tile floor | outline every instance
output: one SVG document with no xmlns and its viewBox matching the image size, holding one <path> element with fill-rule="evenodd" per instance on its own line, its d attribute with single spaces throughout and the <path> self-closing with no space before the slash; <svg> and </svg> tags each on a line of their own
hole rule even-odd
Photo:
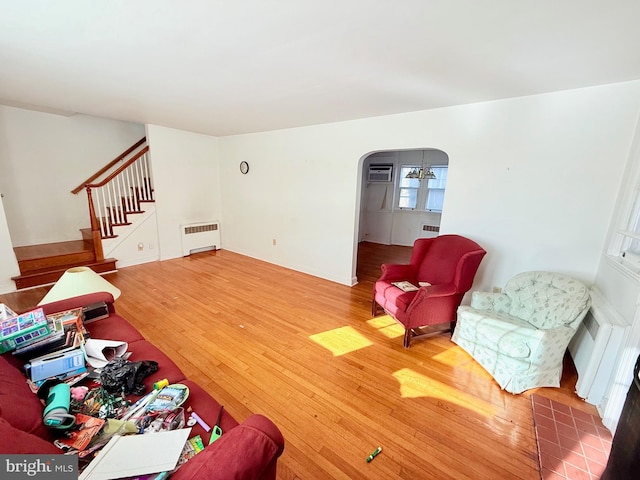
<svg viewBox="0 0 640 480">
<path fill-rule="evenodd" d="M 603 425 L 600 418 L 533 393 L 531 397 L 533 409 L 534 423 L 537 435 L 538 449 L 541 468 L 541 476 L 543 480 L 595 480 L 599 479 L 606 465 L 611 445 L 612 437 L 609 431 Z"/>
</svg>

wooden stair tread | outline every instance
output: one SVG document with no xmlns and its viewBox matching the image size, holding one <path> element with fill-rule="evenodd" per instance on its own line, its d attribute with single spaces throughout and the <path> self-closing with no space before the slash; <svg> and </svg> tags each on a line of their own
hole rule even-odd
<svg viewBox="0 0 640 480">
<path fill-rule="evenodd" d="M 18 289 L 28 288 L 36 286 L 44 285 L 56 282 L 64 273 L 69 268 L 80 266 L 86 266 L 99 273 L 111 272 L 117 270 L 116 265 L 117 260 L 114 258 L 107 258 L 100 262 L 86 262 L 57 266 L 55 268 L 43 269 L 19 275 L 12 278 Z"/>
<path fill-rule="evenodd" d="M 67 255 L 89 251 L 92 252 L 93 250 L 92 246 L 85 240 L 75 240 L 71 241 L 59 242 L 44 244 L 34 245 L 14 247 L 14 251 L 18 262 L 50 257 Z"/>
<path fill-rule="evenodd" d="M 70 268 L 81 266 L 88 266 L 101 265 L 105 263 L 115 263 L 117 260 L 113 258 L 107 258 L 100 262 L 94 260 L 87 262 L 77 262 L 66 264 L 62 264 L 45 268 L 35 269 L 21 274 L 17 277 L 27 277 L 40 275 L 44 273 L 55 272 L 62 271 L 63 272 Z"/>
</svg>

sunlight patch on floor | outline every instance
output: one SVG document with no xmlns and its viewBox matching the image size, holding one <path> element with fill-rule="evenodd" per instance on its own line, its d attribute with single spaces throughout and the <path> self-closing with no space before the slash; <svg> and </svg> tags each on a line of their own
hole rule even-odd
<svg viewBox="0 0 640 480">
<path fill-rule="evenodd" d="M 379 317 L 377 317 L 366 321 L 368 324 L 387 337 L 392 339 L 404 336 L 404 328 L 388 315 L 384 315 Z"/>
<path fill-rule="evenodd" d="M 457 389 L 437 381 L 408 368 L 404 368 L 393 373 L 393 375 L 400 384 L 401 397 L 406 398 L 411 398 L 428 397 L 437 398 L 483 415 L 487 417 L 492 417 L 496 415 L 496 410 L 492 405 L 482 401 Z"/>
<path fill-rule="evenodd" d="M 464 365 L 468 363 L 469 356 L 459 347 L 455 345 L 453 345 L 442 352 L 431 357 L 434 360 L 446 365 L 455 367 L 459 367 Z"/>
<path fill-rule="evenodd" d="M 335 356 L 339 356 L 373 345 L 371 341 L 351 327 L 345 326 L 317 334 L 311 335 L 309 338 L 316 343 L 330 351 Z"/>
</svg>

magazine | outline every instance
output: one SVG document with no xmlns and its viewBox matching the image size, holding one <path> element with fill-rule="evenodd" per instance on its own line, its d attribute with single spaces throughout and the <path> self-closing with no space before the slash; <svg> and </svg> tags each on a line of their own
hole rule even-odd
<svg viewBox="0 0 640 480">
<path fill-rule="evenodd" d="M 65 448 L 69 448 L 81 451 L 87 448 L 92 439 L 102 428 L 105 422 L 104 419 L 88 416 L 81 413 L 75 413 L 76 423 L 72 429 L 66 432 L 64 437 L 56 441 Z"/>
<path fill-rule="evenodd" d="M 418 290 L 419 288 L 410 282 L 408 281 L 400 281 L 396 282 L 392 282 L 392 285 L 397 286 L 395 287 L 399 288 L 405 292 L 409 292 Z"/>
<path fill-rule="evenodd" d="M 154 411 L 173 410 L 183 404 L 189 395 L 189 390 L 187 386 L 182 384 L 172 384 L 161 389 L 149 402 L 146 407 L 146 411 Z"/>
</svg>

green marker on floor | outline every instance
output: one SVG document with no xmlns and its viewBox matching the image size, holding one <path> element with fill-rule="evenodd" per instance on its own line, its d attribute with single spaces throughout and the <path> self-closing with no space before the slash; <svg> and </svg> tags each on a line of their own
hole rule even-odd
<svg viewBox="0 0 640 480">
<path fill-rule="evenodd" d="M 366 458 L 367 463 L 371 462 L 382 450 L 382 447 L 378 447 L 374 452 L 367 457 L 367 460 Z"/>
</svg>

